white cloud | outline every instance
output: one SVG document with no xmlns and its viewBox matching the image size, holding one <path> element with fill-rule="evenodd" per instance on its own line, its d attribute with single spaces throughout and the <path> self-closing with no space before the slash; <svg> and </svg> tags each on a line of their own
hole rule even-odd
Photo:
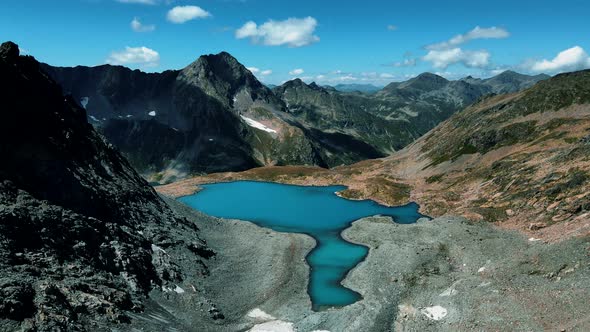
<svg viewBox="0 0 590 332">
<path fill-rule="evenodd" d="M 582 47 L 578 46 L 574 46 L 559 53 L 556 57 L 551 60 L 543 60 L 530 63 L 530 70 L 537 72 L 556 72 L 573 71 L 590 68 L 590 57 Z"/>
<path fill-rule="evenodd" d="M 295 69 L 289 72 L 289 75 L 300 75 L 304 73 L 304 70 L 300 68 L 296 69 Z"/>
<path fill-rule="evenodd" d="M 465 51 L 460 48 L 452 48 L 454 49 L 436 50 L 431 50 L 421 59 L 432 63 L 433 67 L 441 69 L 445 69 L 449 66 L 455 64 L 460 63 L 467 67 L 474 68 L 482 68 L 488 66 L 490 61 L 490 54 L 487 50 L 471 51 Z"/>
<path fill-rule="evenodd" d="M 395 77 L 393 74 L 386 73 L 382 73 L 378 76 L 381 78 L 386 79 L 391 79 Z"/>
<path fill-rule="evenodd" d="M 506 30 L 502 28 L 494 27 L 487 28 L 483 28 L 476 26 L 475 28 L 468 32 L 464 34 L 457 35 L 449 40 L 444 42 L 432 44 L 425 47 L 429 50 L 439 50 L 450 49 L 455 48 L 460 45 L 468 42 L 472 40 L 481 39 L 501 39 L 509 37 L 510 33 Z"/>
<path fill-rule="evenodd" d="M 117 2 L 124 3 L 145 4 L 148 5 L 154 5 L 158 2 L 155 0 L 116 0 Z"/>
<path fill-rule="evenodd" d="M 395 31 L 399 28 L 395 25 L 387 25 L 387 30 L 391 31 Z"/>
<path fill-rule="evenodd" d="M 248 70 L 253 74 L 259 76 L 257 75 L 264 76 L 268 76 L 268 75 L 272 74 L 272 70 L 268 69 L 264 70 L 262 70 L 256 67 L 247 67 Z"/>
<path fill-rule="evenodd" d="M 261 71 L 260 70 L 260 69 L 256 67 L 247 67 L 247 68 L 251 73 L 256 74 Z"/>
<path fill-rule="evenodd" d="M 253 43 L 271 46 L 277 46 L 286 45 L 290 47 L 299 47 L 306 46 L 319 41 L 319 37 L 314 34 L 317 24 L 317 20 L 312 17 L 307 17 L 302 19 L 296 18 L 292 18 L 282 21 L 278 21 L 270 20 L 259 26 L 255 22 L 250 21 L 245 24 L 235 32 L 236 38 L 240 39 L 249 38 Z"/>
<path fill-rule="evenodd" d="M 155 25 L 146 25 L 142 24 L 140 20 L 136 17 L 131 21 L 130 25 L 133 31 L 138 32 L 150 32 L 155 30 Z"/>
<path fill-rule="evenodd" d="M 197 6 L 177 6 L 168 11 L 167 16 L 168 21 L 177 24 L 181 24 L 191 20 L 197 19 L 201 19 L 206 18 L 212 16 L 209 12 Z"/>
<path fill-rule="evenodd" d="M 144 67 L 156 67 L 159 63 L 160 57 L 158 52 L 149 48 L 143 46 L 141 47 L 126 47 L 125 50 L 112 52 L 108 58 L 106 59 L 106 63 L 113 65 L 140 65 Z"/>
</svg>

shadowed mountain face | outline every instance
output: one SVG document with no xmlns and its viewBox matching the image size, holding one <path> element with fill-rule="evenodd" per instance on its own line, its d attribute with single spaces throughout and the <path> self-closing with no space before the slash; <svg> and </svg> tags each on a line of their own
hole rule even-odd
<svg viewBox="0 0 590 332">
<path fill-rule="evenodd" d="M 194 263 L 201 262 L 203 268 L 194 268 L 192 273 L 207 273 L 202 258 L 186 248 L 193 243 L 201 245 L 196 227 L 185 219 L 177 217 L 113 146 L 105 141 L 87 122 L 86 112 L 69 96 L 64 97 L 61 87 L 48 76 L 34 58 L 19 56 L 18 46 L 9 42 L 0 46 L 0 99 L 3 105 L 0 126 L 0 151 L 2 158 L 0 165 L 0 330 L 84 330 L 84 326 L 94 326 L 101 330 L 105 325 L 130 320 L 125 311 L 141 311 L 147 295 L 154 288 L 166 287 L 188 276 L 174 262 L 178 257 L 174 255 L 165 255 L 157 248 L 178 249 Z M 191 235 L 179 240 L 178 233 Z"/>
<path fill-rule="evenodd" d="M 311 165 L 331 167 L 384 156 L 409 144 L 460 108 L 493 91 L 515 91 L 540 79 L 508 72 L 494 79 L 449 81 L 433 74 L 425 74 L 406 82 L 391 84 L 376 94 L 346 93 L 312 84 L 308 85 L 299 80 L 290 81 L 272 90 L 262 84 L 242 65 L 228 53 L 223 53 L 203 56 L 182 70 L 159 73 L 147 73 L 118 66 L 61 68 L 42 65 L 45 70 L 86 109 L 91 123 L 122 151 L 136 169 L 155 182 L 169 181 L 193 173 L 243 170 L 262 165 Z"/>
<path fill-rule="evenodd" d="M 381 152 L 373 146 L 345 133 L 325 132 L 303 126 L 287 112 L 283 101 L 253 76 L 250 72 L 228 53 L 204 56 L 180 71 L 168 71 L 158 74 L 150 74 L 115 66 L 60 68 L 44 65 L 44 69 L 85 107 L 89 116 L 89 121 L 123 152 L 140 172 L 149 175 L 155 181 L 161 181 L 196 172 L 209 172 L 242 170 L 262 165 L 279 165 L 290 164 L 332 166 L 383 156 Z"/>
</svg>

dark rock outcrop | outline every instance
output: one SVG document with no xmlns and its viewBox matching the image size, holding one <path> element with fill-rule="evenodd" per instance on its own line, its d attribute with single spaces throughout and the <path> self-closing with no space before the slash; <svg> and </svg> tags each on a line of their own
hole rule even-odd
<svg viewBox="0 0 590 332">
<path fill-rule="evenodd" d="M 211 255 L 198 236 L 198 230 L 193 223 L 176 215 L 133 169 L 120 153 L 87 123 L 85 110 L 69 96 L 64 96 L 59 85 L 48 77 L 34 58 L 18 56 L 18 47 L 12 43 L 4 43 L 0 48 L 0 99 L 2 103 L 0 127 L 0 240 L 0 330 L 30 330 L 43 331 L 66 330 L 96 330 L 112 324 L 129 322 L 128 311 L 141 311 L 146 297 L 152 291 L 192 276 L 198 286 L 198 275 L 207 274 L 205 264 L 197 265 L 189 272 L 178 268 L 177 260 L 189 259 L 197 263 Z M 183 252 L 181 256 L 168 254 L 162 259 L 161 250 Z M 200 243 L 199 251 L 192 250 L 194 243 Z"/>
</svg>

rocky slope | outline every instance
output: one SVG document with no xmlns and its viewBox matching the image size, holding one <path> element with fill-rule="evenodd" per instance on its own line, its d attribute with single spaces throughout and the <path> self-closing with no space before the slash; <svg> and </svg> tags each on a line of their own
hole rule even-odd
<svg viewBox="0 0 590 332">
<path fill-rule="evenodd" d="M 589 180 L 590 176 L 589 142 L 590 138 L 590 70 L 555 76 L 521 92 L 487 97 L 453 116 L 406 148 L 387 158 L 363 162 L 330 170 L 305 167 L 262 168 L 239 173 L 221 174 L 192 179 L 160 189 L 171 194 L 196 183 L 234 179 L 261 179 L 300 184 L 344 184 L 350 187 L 342 195 L 352 198 L 372 198 L 386 204 L 400 204 L 411 200 L 419 203 L 425 213 L 434 216 L 452 214 L 494 222 L 503 227 L 518 229 L 536 237 L 552 240 L 587 234 L 590 230 Z M 446 85 L 445 81 L 435 80 L 440 85 Z"/>
<path fill-rule="evenodd" d="M 149 293 L 174 288 L 182 282 L 191 282 L 197 287 L 208 272 L 204 261 L 213 254 L 198 236 L 198 230 L 194 223 L 176 215 L 133 169 L 120 153 L 87 123 L 85 111 L 69 96 L 64 97 L 62 90 L 41 68 L 38 62 L 30 56 L 19 56 L 18 46 L 7 41 L 0 48 L 0 99 L 3 105 L 0 126 L 0 152 L 2 156 L 0 167 L 0 330 L 62 331 L 102 330 L 114 324 L 130 322 L 132 312 L 142 312 Z M 187 295 L 199 301 L 206 301 L 194 291 Z M 220 314 L 212 309 L 212 316 Z"/>
</svg>

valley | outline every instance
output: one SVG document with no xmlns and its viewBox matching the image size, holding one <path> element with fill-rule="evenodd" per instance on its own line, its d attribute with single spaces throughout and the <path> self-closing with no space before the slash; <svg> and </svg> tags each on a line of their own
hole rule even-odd
<svg viewBox="0 0 590 332">
<path fill-rule="evenodd" d="M 372 199 L 383 204 L 398 205 L 408 201 L 419 202 L 423 213 L 433 216 L 449 214 L 460 215 L 473 220 L 486 220 L 506 228 L 519 230 L 536 237 L 553 241 L 588 234 L 588 176 L 590 172 L 590 162 L 587 143 L 590 132 L 589 81 L 590 71 L 558 75 L 521 92 L 489 97 L 456 114 L 407 147 L 387 158 L 364 161 L 356 164 L 328 169 L 295 166 L 258 168 L 239 173 L 220 173 L 191 178 L 157 188 L 161 192 L 175 197 L 195 190 L 193 186 L 203 183 L 240 180 L 255 180 L 314 185 L 344 185 L 349 188 L 339 194 L 350 199 Z"/>
</svg>

